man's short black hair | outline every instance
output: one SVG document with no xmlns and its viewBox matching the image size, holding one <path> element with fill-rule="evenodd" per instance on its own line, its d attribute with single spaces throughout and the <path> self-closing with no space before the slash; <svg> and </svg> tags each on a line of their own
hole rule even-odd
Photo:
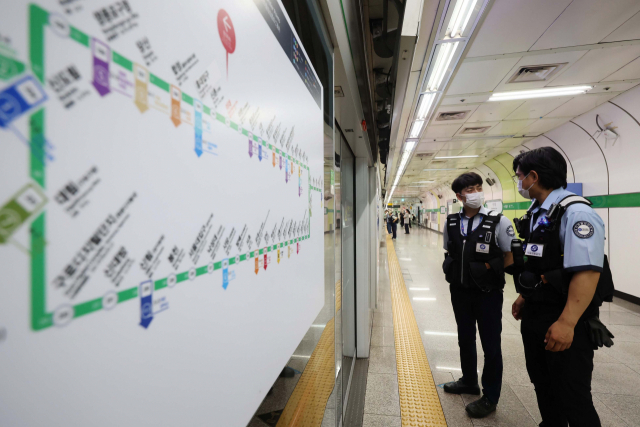
<svg viewBox="0 0 640 427">
<path fill-rule="evenodd" d="M 451 187 L 454 193 L 459 194 L 463 190 L 468 187 L 478 185 L 482 185 L 483 183 L 481 176 L 474 172 L 468 172 L 461 175 L 454 180 Z"/>
<path fill-rule="evenodd" d="M 547 189 L 567 188 L 567 164 L 562 154 L 552 147 L 547 146 L 538 148 L 518 155 L 513 162 L 513 167 L 514 173 L 518 168 L 526 177 L 533 169 L 538 173 L 540 186 Z"/>
</svg>

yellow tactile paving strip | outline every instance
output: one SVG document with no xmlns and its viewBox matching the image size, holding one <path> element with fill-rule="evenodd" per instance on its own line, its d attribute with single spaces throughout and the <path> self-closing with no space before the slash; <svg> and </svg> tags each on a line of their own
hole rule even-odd
<svg viewBox="0 0 640 427">
<path fill-rule="evenodd" d="M 387 235 L 387 248 L 391 293 L 398 380 L 401 411 L 402 427 L 447 426 L 445 418 L 423 345 L 420 332 L 413 312 L 411 304 L 391 237 Z"/>
<path fill-rule="evenodd" d="M 326 324 L 320 339 L 309 360 L 278 422 L 277 427 L 321 427 L 328 399 L 332 392 L 335 384 L 335 331 L 334 318 Z M 341 282 L 337 281 L 336 286 L 335 298 L 336 302 L 336 312 L 341 308 Z"/>
</svg>

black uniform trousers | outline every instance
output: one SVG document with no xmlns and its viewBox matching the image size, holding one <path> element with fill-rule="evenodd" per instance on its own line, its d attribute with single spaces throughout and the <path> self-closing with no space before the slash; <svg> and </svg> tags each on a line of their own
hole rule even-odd
<svg viewBox="0 0 640 427">
<path fill-rule="evenodd" d="M 397 231 L 397 223 L 393 223 L 391 224 L 392 228 L 393 239 L 397 238 L 396 237 Z"/>
<path fill-rule="evenodd" d="M 592 401 L 591 386 L 594 352 L 582 318 L 575 327 L 573 343 L 570 348 L 561 352 L 553 352 L 546 350 L 544 340 L 549 328 L 560 316 L 565 306 L 540 303 L 525 303 L 522 315 L 521 331 L 524 347 L 527 371 L 534 386 L 541 415 L 545 427 L 567 426 L 592 427 L 600 427 L 601 423 Z"/>
<path fill-rule="evenodd" d="M 409 223 L 407 222 L 405 222 L 405 234 L 409 234 Z"/>
<path fill-rule="evenodd" d="M 462 374 L 462 381 L 467 384 L 473 385 L 478 383 L 476 342 L 476 322 L 477 324 L 484 355 L 484 366 L 482 376 L 483 394 L 489 398 L 493 403 L 497 404 L 500 398 L 503 370 L 503 363 L 501 349 L 503 290 L 484 292 L 478 288 L 464 289 L 457 286 L 450 286 L 452 303 L 458 330 L 458 337 Z"/>
</svg>

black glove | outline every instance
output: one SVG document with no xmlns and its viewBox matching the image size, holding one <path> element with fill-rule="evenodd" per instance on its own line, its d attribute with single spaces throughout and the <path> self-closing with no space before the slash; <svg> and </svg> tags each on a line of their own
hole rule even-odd
<svg viewBox="0 0 640 427">
<path fill-rule="evenodd" d="M 592 343 L 595 351 L 600 347 L 607 346 L 605 347 L 609 348 L 615 343 L 611 340 L 614 336 L 599 319 L 596 315 L 593 317 L 585 320 L 585 326 L 587 327 L 587 331 Z"/>
</svg>

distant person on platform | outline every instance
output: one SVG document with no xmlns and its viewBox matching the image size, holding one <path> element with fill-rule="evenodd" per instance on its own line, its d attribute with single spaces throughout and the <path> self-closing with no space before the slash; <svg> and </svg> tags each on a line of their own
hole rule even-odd
<svg viewBox="0 0 640 427">
<path fill-rule="evenodd" d="M 482 418 L 495 411 L 501 394 L 503 367 L 501 344 L 503 298 L 503 288 L 505 284 L 505 267 L 513 264 L 511 246 L 515 233 L 510 220 L 499 213 L 490 212 L 484 205 L 483 180 L 477 173 L 469 172 L 461 175 L 454 180 L 451 187 L 457 198 L 464 205 L 461 212 L 448 215 L 443 237 L 446 254 L 442 269 L 450 286 L 451 300 L 457 325 L 462 375 L 459 380 L 444 384 L 444 392 L 456 394 L 480 394 L 477 367 L 476 330 L 477 323 L 484 356 L 484 365 L 482 373 L 483 397 L 466 405 L 466 412 L 473 418 Z"/>
<path fill-rule="evenodd" d="M 410 214 L 408 210 L 405 210 L 404 215 L 405 234 L 411 234 L 409 233 L 410 221 L 411 221 Z"/>
<path fill-rule="evenodd" d="M 400 219 L 400 223 L 401 227 L 404 227 L 404 210 L 405 209 L 401 208 L 399 214 Z"/>
<path fill-rule="evenodd" d="M 388 234 L 392 234 L 392 215 L 390 211 L 390 210 L 387 209 L 385 212 L 385 220 L 388 233 Z"/>
<path fill-rule="evenodd" d="M 392 239 L 396 239 L 397 235 L 397 227 L 399 220 L 397 212 L 392 212 L 390 217 L 391 221 L 392 233 Z"/>
</svg>

